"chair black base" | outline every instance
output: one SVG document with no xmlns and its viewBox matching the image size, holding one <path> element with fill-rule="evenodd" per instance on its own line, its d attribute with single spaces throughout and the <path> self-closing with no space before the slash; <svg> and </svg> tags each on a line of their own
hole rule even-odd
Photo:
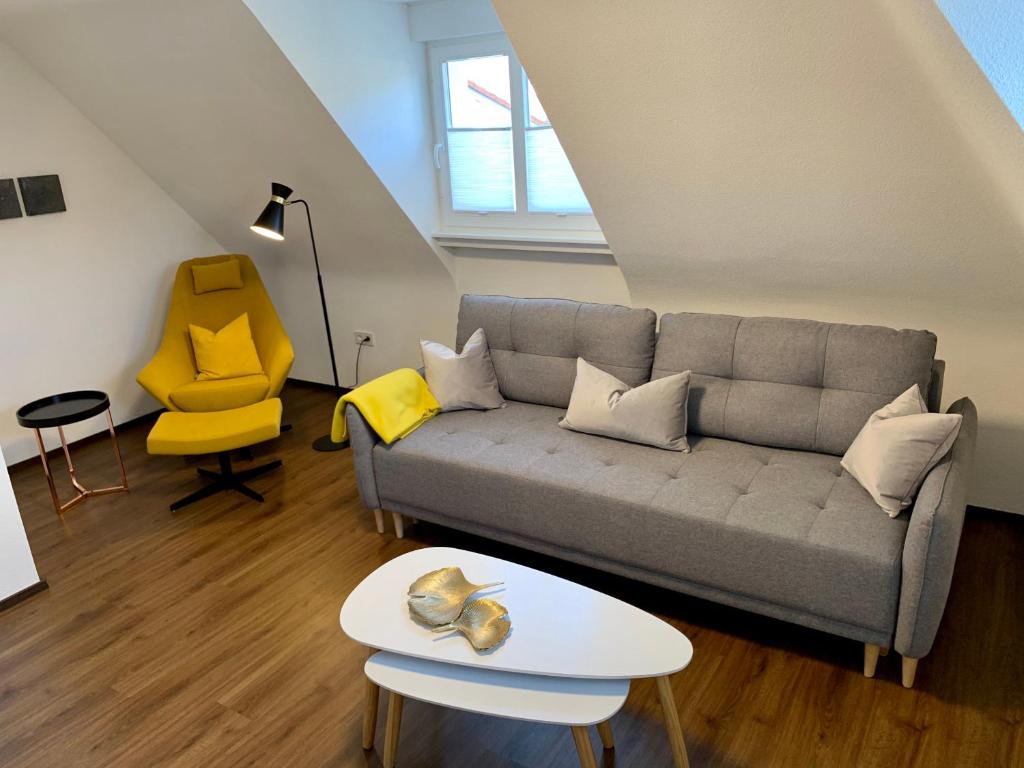
<svg viewBox="0 0 1024 768">
<path fill-rule="evenodd" d="M 245 481 L 266 473 L 282 466 L 282 460 L 275 460 L 259 466 L 235 472 L 231 464 L 229 452 L 218 453 L 220 472 L 202 468 L 197 468 L 197 474 L 213 481 L 199 490 L 176 501 L 170 505 L 170 511 L 175 512 L 195 502 L 222 491 L 234 490 L 258 502 L 263 502 L 265 497 L 243 484 Z"/>
</svg>

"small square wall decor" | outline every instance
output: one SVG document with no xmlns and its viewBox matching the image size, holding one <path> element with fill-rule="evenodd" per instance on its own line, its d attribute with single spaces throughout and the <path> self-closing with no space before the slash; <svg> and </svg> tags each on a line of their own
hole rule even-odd
<svg viewBox="0 0 1024 768">
<path fill-rule="evenodd" d="M 21 206 L 18 199 L 13 179 L 7 178 L 5 179 L 0 179 L 0 220 L 7 219 L 18 218 L 22 216 Z"/>
<path fill-rule="evenodd" d="M 55 174 L 29 177 L 20 177 L 18 180 L 26 215 L 31 216 L 50 213 L 64 212 L 66 209 L 59 177 Z"/>
</svg>

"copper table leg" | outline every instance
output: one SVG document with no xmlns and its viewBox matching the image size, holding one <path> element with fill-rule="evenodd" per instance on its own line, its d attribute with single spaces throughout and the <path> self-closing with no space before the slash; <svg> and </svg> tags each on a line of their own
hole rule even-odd
<svg viewBox="0 0 1024 768">
<path fill-rule="evenodd" d="M 109 407 L 106 412 L 109 434 L 120 471 L 121 481 L 119 485 L 95 489 L 88 489 L 78 480 L 66 438 L 62 427 L 57 427 L 72 486 L 76 492 L 75 496 L 66 502 L 61 502 L 56 486 L 40 429 L 34 429 L 44 471 L 53 503 L 57 514 L 61 515 L 87 498 L 95 496 L 129 491 L 126 473 Z"/>
</svg>

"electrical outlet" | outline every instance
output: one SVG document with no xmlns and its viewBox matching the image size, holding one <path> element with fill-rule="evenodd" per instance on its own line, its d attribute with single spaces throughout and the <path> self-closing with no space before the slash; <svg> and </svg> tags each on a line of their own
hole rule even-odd
<svg viewBox="0 0 1024 768">
<path fill-rule="evenodd" d="M 362 331 L 354 331 L 354 340 L 357 345 L 369 346 L 370 347 L 374 346 L 374 336 L 372 332 Z"/>
</svg>

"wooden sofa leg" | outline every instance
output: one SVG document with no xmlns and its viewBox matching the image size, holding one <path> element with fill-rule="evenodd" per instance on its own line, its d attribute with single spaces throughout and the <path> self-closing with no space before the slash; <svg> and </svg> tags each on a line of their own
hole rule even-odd
<svg viewBox="0 0 1024 768">
<path fill-rule="evenodd" d="M 396 537 L 401 540 L 404 536 L 404 526 L 402 514 L 397 512 L 392 512 L 392 516 Z"/>
<path fill-rule="evenodd" d="M 885 647 L 882 647 L 879 652 L 880 657 L 885 657 L 887 656 L 889 652 L 889 648 Z"/>
<path fill-rule="evenodd" d="M 902 683 L 903 687 L 909 689 L 913 687 L 918 663 L 919 660 L 906 657 L 902 657 Z"/>
<path fill-rule="evenodd" d="M 384 515 L 383 510 L 379 508 L 375 508 L 373 511 L 375 519 L 376 529 L 379 534 L 384 534 Z"/>
<path fill-rule="evenodd" d="M 879 645 L 864 643 L 864 662 L 863 673 L 865 677 L 870 678 L 874 677 L 876 670 L 877 663 L 881 649 Z"/>
</svg>

